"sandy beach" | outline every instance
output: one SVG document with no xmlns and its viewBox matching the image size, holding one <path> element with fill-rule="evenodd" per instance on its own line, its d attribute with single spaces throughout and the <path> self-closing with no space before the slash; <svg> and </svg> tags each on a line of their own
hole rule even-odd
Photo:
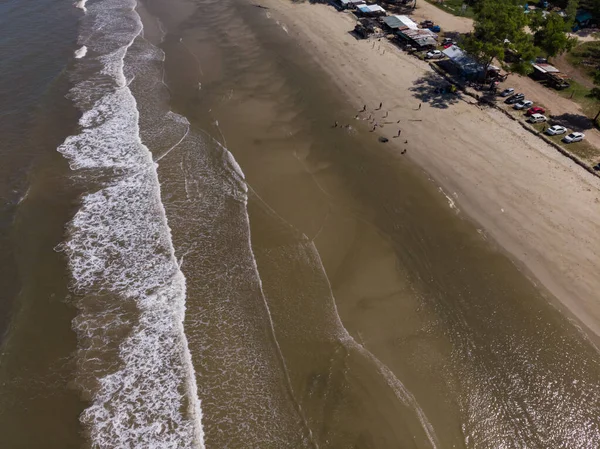
<svg viewBox="0 0 600 449">
<path fill-rule="evenodd" d="M 599 182 L 498 111 L 480 109 L 471 99 L 439 94 L 439 79 L 427 64 L 405 54 L 385 40 L 358 41 L 349 32 L 354 26 L 352 15 L 300 0 L 99 0 L 75 5 L 54 0 L 20 4 L 10 0 L 4 18 L 8 52 L 0 67 L 11 88 L 0 108 L 5 115 L 2 190 L 8 200 L 1 209 L 4 292 L 0 305 L 0 448 L 222 448 L 361 449 L 600 448 L 600 353 L 576 324 L 583 322 L 598 333 L 597 280 Z M 414 18 L 431 18 L 447 30 L 469 31 L 472 21 L 450 15 L 422 0 Z"/>
<path fill-rule="evenodd" d="M 392 142 L 381 150 L 393 152 L 399 157 L 405 147 L 408 151 L 406 155 L 433 177 L 447 193 L 451 205 L 476 221 L 487 235 L 513 256 L 524 271 L 539 281 L 596 336 L 600 336 L 600 247 L 597 241 L 600 230 L 600 180 L 586 172 L 549 146 L 497 111 L 478 107 L 470 97 L 450 98 L 432 93 L 439 79 L 426 63 L 404 53 L 386 40 L 357 40 L 350 34 L 356 19 L 349 13 L 339 13 L 332 6 L 276 0 L 261 0 L 259 4 L 269 8 L 268 13 L 305 48 L 346 94 L 348 100 L 359 110 L 365 103 L 373 110 L 383 101 L 383 110 L 388 111 L 390 124 L 378 130 L 376 134 L 386 136 Z M 394 139 L 398 129 L 402 129 L 401 139 Z M 339 117 L 341 122 L 353 117 Z"/>
</svg>

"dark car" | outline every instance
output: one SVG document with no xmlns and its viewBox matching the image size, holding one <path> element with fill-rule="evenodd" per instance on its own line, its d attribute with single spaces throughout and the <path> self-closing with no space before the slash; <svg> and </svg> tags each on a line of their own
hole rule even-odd
<svg viewBox="0 0 600 449">
<path fill-rule="evenodd" d="M 514 104 L 521 101 L 525 98 L 524 94 L 520 93 L 516 93 L 518 94 L 513 95 L 505 100 L 505 103 L 508 104 Z"/>
</svg>

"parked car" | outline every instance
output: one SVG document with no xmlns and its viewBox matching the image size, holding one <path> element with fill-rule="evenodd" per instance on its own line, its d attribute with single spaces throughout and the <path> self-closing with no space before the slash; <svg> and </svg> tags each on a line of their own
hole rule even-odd
<svg viewBox="0 0 600 449">
<path fill-rule="evenodd" d="M 579 132 L 574 132 L 570 134 L 564 137 L 563 137 L 562 141 L 566 143 L 570 143 L 579 142 L 583 140 L 585 136 L 583 133 Z"/>
<path fill-rule="evenodd" d="M 505 102 L 507 104 L 514 104 L 525 99 L 524 94 L 520 93 L 517 93 L 506 99 Z"/>
<path fill-rule="evenodd" d="M 443 57 L 443 53 L 439 50 L 433 50 L 426 53 L 426 59 L 439 59 Z"/>
<path fill-rule="evenodd" d="M 546 130 L 547 135 L 558 135 L 566 133 L 567 129 L 566 127 L 559 125 L 553 125 Z"/>
<path fill-rule="evenodd" d="M 533 102 L 529 100 L 523 100 L 519 102 L 515 104 L 514 104 L 513 108 L 517 110 L 520 110 L 528 108 L 532 106 L 533 104 Z"/>
<path fill-rule="evenodd" d="M 527 110 L 526 115 L 530 116 L 534 114 L 543 114 L 546 112 L 544 108 L 537 106 L 535 107 L 531 107 L 531 108 Z"/>
<path fill-rule="evenodd" d="M 508 88 L 504 90 L 500 93 L 501 98 L 502 97 L 507 97 L 513 94 L 514 92 L 514 88 Z"/>
<path fill-rule="evenodd" d="M 530 123 L 541 123 L 547 121 L 547 119 L 544 115 L 540 114 L 532 114 L 528 119 Z"/>
</svg>

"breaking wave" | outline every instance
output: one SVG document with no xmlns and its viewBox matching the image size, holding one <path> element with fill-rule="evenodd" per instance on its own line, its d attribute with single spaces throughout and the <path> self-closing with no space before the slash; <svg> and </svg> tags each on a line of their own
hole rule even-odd
<svg viewBox="0 0 600 449">
<path fill-rule="evenodd" d="M 68 227 L 68 236 L 60 248 L 67 254 L 78 313 L 73 323 L 78 339 L 77 364 L 78 368 L 77 385 L 90 405 L 81 416 L 90 445 L 97 448 L 133 447 L 156 448 L 203 448 L 202 415 L 194 372 L 183 327 L 186 293 L 186 282 L 176 260 L 160 192 L 160 186 L 151 153 L 140 140 L 139 111 L 124 74 L 124 59 L 130 46 L 143 29 L 133 1 L 104 0 L 92 4 L 83 20 L 80 41 L 87 43 L 75 53 L 77 58 L 82 58 L 88 47 L 93 51 L 93 58 L 79 59 L 72 75 L 74 86 L 69 95 L 82 114 L 79 134 L 68 137 L 58 150 L 68 160 L 75 177 L 86 189 L 78 211 Z M 85 10 L 84 0 L 76 5 Z"/>
<path fill-rule="evenodd" d="M 84 57 L 86 55 L 87 51 L 87 47 L 84 45 L 78 49 L 74 52 L 74 56 L 76 59 L 80 59 Z"/>
</svg>

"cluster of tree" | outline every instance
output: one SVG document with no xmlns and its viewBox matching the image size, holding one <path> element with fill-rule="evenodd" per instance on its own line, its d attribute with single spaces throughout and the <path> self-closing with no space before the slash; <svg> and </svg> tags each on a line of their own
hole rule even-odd
<svg viewBox="0 0 600 449">
<path fill-rule="evenodd" d="M 474 0 L 472 4 L 475 15 L 474 30 L 465 40 L 463 44 L 466 50 L 479 59 L 487 68 L 495 59 L 508 67 L 511 72 L 526 73 L 531 70 L 530 61 L 541 54 L 552 57 L 572 48 L 577 40 L 568 36 L 574 20 L 577 8 L 577 0 L 568 0 L 566 14 L 564 18 L 556 12 L 549 12 L 543 13 L 541 9 L 525 14 L 521 0 Z M 508 53 L 513 56 L 510 63 L 506 62 Z"/>
</svg>

